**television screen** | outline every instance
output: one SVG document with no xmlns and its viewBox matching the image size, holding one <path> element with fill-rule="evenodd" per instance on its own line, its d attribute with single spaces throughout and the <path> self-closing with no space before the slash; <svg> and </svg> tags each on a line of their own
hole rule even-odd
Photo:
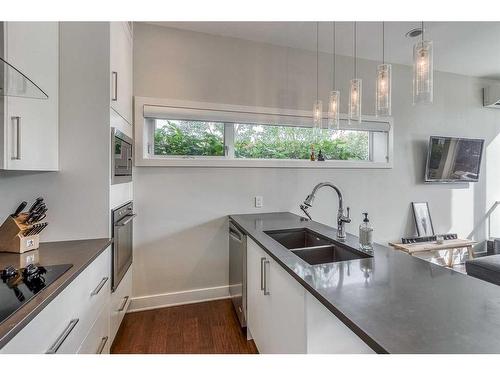
<svg viewBox="0 0 500 375">
<path fill-rule="evenodd" d="M 480 139 L 471 139 L 433 136 L 430 137 L 425 179 L 426 182 L 473 182 L 478 181 L 484 141 Z"/>
</svg>

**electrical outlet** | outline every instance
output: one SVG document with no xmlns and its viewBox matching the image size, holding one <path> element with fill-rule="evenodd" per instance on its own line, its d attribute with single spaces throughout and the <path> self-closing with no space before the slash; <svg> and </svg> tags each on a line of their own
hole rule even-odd
<svg viewBox="0 0 500 375">
<path fill-rule="evenodd" d="M 263 206 L 263 197 L 261 196 L 255 196 L 255 207 L 258 208 L 262 208 Z"/>
</svg>

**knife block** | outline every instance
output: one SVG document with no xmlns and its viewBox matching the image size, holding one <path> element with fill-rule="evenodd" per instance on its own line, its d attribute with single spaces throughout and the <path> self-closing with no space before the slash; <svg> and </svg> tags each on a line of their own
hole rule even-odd
<svg viewBox="0 0 500 375">
<path fill-rule="evenodd" d="M 22 234 L 25 230 L 30 229 L 32 225 L 22 223 L 28 215 L 23 213 L 14 218 L 10 215 L 0 227 L 0 252 L 21 253 L 37 249 L 39 247 L 40 239 L 39 234 L 29 235 L 31 236 L 25 236 Z"/>
</svg>

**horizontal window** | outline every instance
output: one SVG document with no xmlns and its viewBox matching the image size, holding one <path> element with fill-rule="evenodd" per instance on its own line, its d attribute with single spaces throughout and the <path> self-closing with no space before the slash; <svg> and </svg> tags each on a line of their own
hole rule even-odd
<svg viewBox="0 0 500 375">
<path fill-rule="evenodd" d="M 341 117 L 339 128 L 334 130 L 323 130 L 320 136 L 315 136 L 309 111 L 295 111 L 272 108 L 250 107 L 205 103 L 172 101 L 137 97 L 136 102 L 136 153 L 136 165 L 191 166 L 297 167 L 330 168 L 390 168 L 392 164 L 392 127 L 390 119 L 367 117 L 361 122 L 348 122 L 345 117 Z M 324 157 L 325 162 L 315 161 L 313 164 L 310 160 L 313 149 L 317 160 L 319 153 Z"/>
<path fill-rule="evenodd" d="M 300 127 L 269 125 L 239 124 L 234 124 L 234 158 L 267 159 L 310 159 L 312 146 L 316 154 L 320 152 L 328 160 L 369 160 L 369 142 L 368 131 L 332 131 L 325 130 L 318 140 L 311 127 Z"/>
<path fill-rule="evenodd" d="M 197 121 L 187 121 L 155 119 L 154 140 L 154 155 L 179 156 L 224 156 L 224 123 Z"/>
</svg>

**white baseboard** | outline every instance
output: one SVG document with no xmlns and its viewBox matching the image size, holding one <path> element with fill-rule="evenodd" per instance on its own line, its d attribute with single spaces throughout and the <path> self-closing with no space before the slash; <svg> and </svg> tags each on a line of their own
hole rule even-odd
<svg viewBox="0 0 500 375">
<path fill-rule="evenodd" d="M 134 297 L 131 300 L 130 306 L 127 312 L 134 312 L 154 309 L 188 304 L 229 298 L 229 286 L 220 286 L 216 287 L 207 288 L 154 295 Z"/>
</svg>

